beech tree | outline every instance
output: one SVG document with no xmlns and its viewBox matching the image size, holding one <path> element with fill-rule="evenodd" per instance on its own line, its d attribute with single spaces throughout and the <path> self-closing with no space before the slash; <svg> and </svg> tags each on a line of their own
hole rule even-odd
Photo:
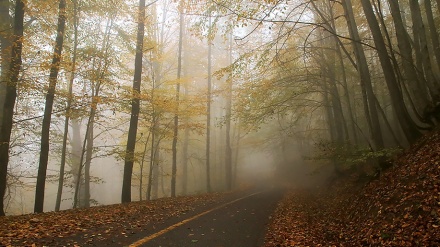
<svg viewBox="0 0 440 247">
<path fill-rule="evenodd" d="M 13 19 L 10 13 L 10 5 L 11 5 L 9 0 L 0 0 L 0 29 L 2 30 L 0 33 L 0 46 L 1 68 L 9 68 L 9 65 L 11 53 L 12 38 L 13 30 L 12 25 Z M 1 126 L 2 119 L 3 113 L 3 108 L 6 90 L 6 81 L 8 81 L 8 69 L 2 69 L 0 77 L 0 128 Z"/>
<path fill-rule="evenodd" d="M 131 106 L 131 116 L 126 149 L 123 182 L 122 191 L 121 202 L 125 203 L 127 202 L 131 202 L 131 183 L 134 159 L 134 154 L 136 142 L 136 136 L 137 132 L 140 108 L 140 98 L 139 100 L 140 91 L 143 57 L 143 48 L 144 36 L 145 22 L 144 24 L 146 6 L 145 5 L 145 0 L 139 0 L 138 15 L 137 19 L 138 23 L 137 35 L 136 48 L 135 67 L 133 83 L 133 88 Z"/>
<path fill-rule="evenodd" d="M 178 55 L 177 77 L 176 90 L 176 102 L 174 120 L 174 130 L 173 137 L 172 152 L 173 152 L 171 180 L 171 196 L 174 197 L 176 196 L 176 187 L 177 165 L 177 143 L 178 139 L 179 119 L 180 89 L 181 85 L 180 80 L 182 76 L 182 56 L 184 28 L 184 17 L 183 6 L 179 6 L 180 12 L 179 11 L 180 20 L 179 27 L 180 25 L 179 32 Z"/>
<path fill-rule="evenodd" d="M 211 177 L 210 179 L 211 173 L 210 155 L 211 149 L 211 117 L 212 85 L 212 40 L 211 35 L 208 35 L 208 68 L 207 66 L 208 74 L 207 85 L 208 89 L 207 94 L 207 111 L 206 134 L 206 188 L 207 192 L 211 192 Z M 212 23 L 211 21 L 211 17 L 209 17 L 209 26 L 211 27 Z"/>
<path fill-rule="evenodd" d="M 373 143 L 373 145 L 376 150 L 381 149 L 384 147 L 377 109 L 379 107 L 375 98 L 376 97 L 373 90 L 371 77 L 365 53 L 361 43 L 361 41 L 357 27 L 358 26 L 354 17 L 351 0 L 343 0 L 342 2 L 344 9 L 347 24 L 356 60 L 357 70 L 360 78 L 361 84 L 363 102 L 364 112 L 369 130 Z"/>
<path fill-rule="evenodd" d="M 376 47 L 384 75 L 385 79 L 392 102 L 393 108 L 395 112 L 401 126 L 406 137 L 410 143 L 414 142 L 421 134 L 419 130 L 410 115 L 404 103 L 402 92 L 399 87 L 396 76 L 394 73 L 393 67 L 389 58 L 385 43 L 378 23 L 371 4 L 368 0 L 361 0 L 366 19 L 367 19 Z"/>
<path fill-rule="evenodd" d="M 231 131 L 232 109 L 232 100 L 233 78 L 233 71 L 232 71 L 226 81 L 227 86 L 226 91 L 226 114 L 225 116 L 226 134 L 225 163 L 225 167 L 226 173 L 225 171 L 226 188 L 230 191 L 233 187 L 233 172 L 232 149 Z M 232 50 L 233 46 L 232 39 L 233 31 L 229 34 L 228 43 L 228 53 L 229 63 L 232 64 Z"/>
<path fill-rule="evenodd" d="M 77 0 L 74 0 L 73 3 L 74 14 L 73 19 L 74 38 L 72 56 L 72 63 L 69 81 L 69 85 L 67 102 L 65 119 L 64 126 L 64 131 L 62 144 L 60 169 L 58 186 L 57 195 L 55 206 L 55 211 L 60 211 L 61 200 L 64 183 L 64 177 L 66 161 L 67 151 L 67 141 L 68 137 L 69 123 L 71 112 L 72 101 L 73 93 L 73 85 L 75 76 L 77 55 L 78 39 L 78 27 L 79 21 L 78 4 Z"/>
<path fill-rule="evenodd" d="M 25 3 L 21 0 L 17 0 L 15 5 L 14 18 L 14 23 L 11 55 L 11 59 L 9 63 L 9 77 L 7 81 L 5 99 L 4 98 L 3 115 L 0 136 L 0 216 L 5 216 L 4 205 L 4 199 L 7 183 L 7 177 L 9 157 L 9 151 L 13 121 L 14 108 L 17 92 L 17 83 L 19 79 L 20 68 L 22 63 L 23 27 L 25 7 Z"/>
<path fill-rule="evenodd" d="M 34 212 L 38 213 L 43 211 L 45 189 L 46 175 L 48 162 L 50 142 L 49 144 L 50 126 L 53 106 L 57 81 L 57 77 L 60 69 L 61 57 L 63 47 L 66 16 L 66 0 L 60 0 L 59 5 L 59 13 L 56 40 L 49 78 L 49 85 L 46 96 L 45 107 L 42 129 L 41 140 L 40 160 L 39 164 L 36 188 L 35 199 Z"/>
</svg>

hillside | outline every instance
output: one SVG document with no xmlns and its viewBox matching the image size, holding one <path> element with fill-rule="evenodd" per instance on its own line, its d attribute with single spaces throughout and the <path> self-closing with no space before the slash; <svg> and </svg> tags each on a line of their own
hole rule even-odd
<svg viewBox="0 0 440 247">
<path fill-rule="evenodd" d="M 291 190 L 279 204 L 275 213 L 266 238 L 266 246 L 434 246 L 440 246 L 440 132 L 436 132 L 428 134 L 395 161 L 393 167 L 384 172 L 379 178 L 362 185 L 356 184 L 355 178 L 341 180 L 331 187 L 317 191 L 303 190 Z"/>
</svg>

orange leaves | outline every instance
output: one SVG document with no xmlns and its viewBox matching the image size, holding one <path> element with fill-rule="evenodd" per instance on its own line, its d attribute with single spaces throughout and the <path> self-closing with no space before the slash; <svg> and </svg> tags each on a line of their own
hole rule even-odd
<svg viewBox="0 0 440 247">
<path fill-rule="evenodd" d="M 266 246 L 414 246 L 440 246 L 440 196 L 439 192 L 440 180 L 440 168 L 437 164 L 440 160 L 440 133 L 436 132 L 427 136 L 404 155 L 397 160 L 395 166 L 384 172 L 379 178 L 359 187 L 359 181 L 352 178 L 338 180 L 332 188 L 318 192 L 304 191 L 292 191 L 280 203 L 266 237 Z"/>
<path fill-rule="evenodd" d="M 118 236 L 124 238 L 129 236 L 148 227 L 152 227 L 153 223 L 162 221 L 171 217 L 176 217 L 194 209 L 199 206 L 209 204 L 217 200 L 221 199 L 224 194 L 213 193 L 211 194 L 187 197 L 169 198 L 165 198 L 147 202 L 135 202 L 127 204 L 123 204 L 95 207 L 87 209 L 79 209 L 62 211 L 57 213 L 52 212 L 33 215 L 11 216 L 0 218 L 0 246 L 83 246 L 89 244 L 97 246 L 104 246 L 115 245 L 114 239 Z"/>
</svg>

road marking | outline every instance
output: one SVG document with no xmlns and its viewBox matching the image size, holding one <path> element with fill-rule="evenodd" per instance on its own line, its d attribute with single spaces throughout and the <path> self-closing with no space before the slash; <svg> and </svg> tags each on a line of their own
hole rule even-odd
<svg viewBox="0 0 440 247">
<path fill-rule="evenodd" d="M 234 200 L 226 203 L 214 208 L 208 210 L 189 218 L 170 226 L 169 227 L 162 230 L 144 238 L 137 241 L 129 246 L 130 247 L 137 247 L 150 241 L 155 238 L 168 232 L 184 224 L 200 217 L 214 211 L 236 202 L 247 198 L 261 193 L 264 191 L 260 191 Z"/>
</svg>

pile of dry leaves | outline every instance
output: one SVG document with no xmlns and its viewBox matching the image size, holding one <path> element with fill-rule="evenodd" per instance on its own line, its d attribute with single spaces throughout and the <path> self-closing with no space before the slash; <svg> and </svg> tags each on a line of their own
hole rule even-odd
<svg viewBox="0 0 440 247">
<path fill-rule="evenodd" d="M 353 181 L 348 180 L 340 181 L 334 187 L 317 192 L 294 190 L 290 191 L 280 203 L 274 215 L 272 223 L 269 227 L 265 246 L 413 246 L 440 246 L 440 133 L 436 132 L 426 136 L 417 144 L 395 161 L 395 165 L 376 179 L 363 186 L 353 186 Z"/>
</svg>

